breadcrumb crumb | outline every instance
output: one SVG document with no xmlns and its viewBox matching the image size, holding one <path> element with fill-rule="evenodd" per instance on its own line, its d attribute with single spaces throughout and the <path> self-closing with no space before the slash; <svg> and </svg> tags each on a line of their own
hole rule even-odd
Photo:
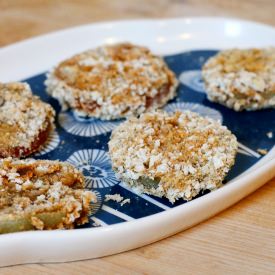
<svg viewBox="0 0 275 275">
<path fill-rule="evenodd" d="M 265 155 L 269 152 L 265 149 L 259 149 L 261 148 L 257 149 L 257 153 L 258 151 L 261 155 Z"/>
<path fill-rule="evenodd" d="M 95 221 L 92 223 L 93 228 L 94 227 L 101 227 L 102 225 Z"/>
<path fill-rule="evenodd" d="M 124 199 L 120 204 L 122 206 L 127 203 L 130 203 L 131 201 L 129 198 L 128 199 Z"/>
<path fill-rule="evenodd" d="M 112 200 L 110 201 L 121 202 L 124 198 L 119 194 L 112 194 L 114 195 L 110 194 L 106 194 L 108 195 L 105 195 L 105 200 L 103 201 L 107 201 L 105 202 Z"/>
<path fill-rule="evenodd" d="M 125 204 L 130 203 L 130 199 L 129 198 L 125 199 L 124 198 L 124 197 L 119 194 L 115 194 L 111 195 L 112 194 L 109 194 L 105 195 L 105 200 L 106 202 L 111 200 L 116 202 L 121 204 L 119 205 L 122 206 Z"/>
</svg>

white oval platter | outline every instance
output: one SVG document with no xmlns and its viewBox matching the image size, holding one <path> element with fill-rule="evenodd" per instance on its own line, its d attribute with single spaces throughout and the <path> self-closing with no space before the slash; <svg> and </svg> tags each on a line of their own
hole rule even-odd
<svg viewBox="0 0 275 275">
<path fill-rule="evenodd" d="M 257 23 L 227 18 L 206 18 L 190 18 L 159 20 L 140 20 L 109 22 L 87 25 L 56 32 L 23 41 L 0 49 L 0 81 L 4 82 L 23 79 L 33 76 L 46 71 L 58 62 L 67 57 L 80 51 L 103 44 L 127 41 L 147 46 L 156 53 L 163 55 L 170 55 L 198 49 L 222 49 L 236 47 L 252 47 L 275 46 L 275 28 Z M 36 231 L 0 235 L 0 266 L 28 263 L 45 262 L 58 262 L 78 260 L 100 257 L 136 248 L 154 242 L 188 228 L 216 214 L 237 202 L 261 186 L 275 175 L 275 148 L 273 147 L 268 154 L 249 169 L 217 191 L 207 194 L 192 201 L 160 213 L 130 221 L 102 227 L 72 230 Z"/>
</svg>

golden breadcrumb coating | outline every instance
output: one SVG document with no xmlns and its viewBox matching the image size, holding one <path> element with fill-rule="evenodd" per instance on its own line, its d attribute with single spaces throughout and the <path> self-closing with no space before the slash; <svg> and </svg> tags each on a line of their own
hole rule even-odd
<svg viewBox="0 0 275 275">
<path fill-rule="evenodd" d="M 112 165 L 118 177 L 127 183 L 143 192 L 154 195 L 167 197 L 172 203 L 179 198 L 190 200 L 202 190 L 208 189 L 213 190 L 220 186 L 225 176 L 234 162 L 237 149 L 237 141 L 235 136 L 224 126 L 219 122 L 208 118 L 204 118 L 197 114 L 189 111 L 172 113 L 171 115 L 165 112 L 155 112 L 143 114 L 140 118 L 132 118 L 118 126 L 113 132 L 109 144 L 109 148 Z"/>
<path fill-rule="evenodd" d="M 36 96 L 32 95 L 30 87 L 27 83 L 12 83 L 4 84 L 0 83 L 0 157 L 24 157 L 38 150 L 47 140 L 50 130 L 54 127 L 53 124 L 55 112 L 49 104 L 43 102 Z"/>
<path fill-rule="evenodd" d="M 96 196 L 93 192 L 84 190 L 84 177 L 77 169 L 68 163 L 56 161 L 27 159 L 23 160 L 7 158 L 0 160 L 0 233 L 34 229 L 47 229 L 72 228 L 77 224 L 82 224 L 88 221 L 88 215 L 90 212 L 90 202 L 96 202 Z"/>
<path fill-rule="evenodd" d="M 59 100 L 62 105 L 67 105 L 76 110 L 89 116 L 105 119 L 115 119 L 134 115 L 138 115 L 146 111 L 163 105 L 175 96 L 175 91 L 178 83 L 174 74 L 167 66 L 162 58 L 154 55 L 147 48 L 133 45 L 128 43 L 122 43 L 109 46 L 103 46 L 76 55 L 60 63 L 53 71 L 49 73 L 46 83 L 48 93 Z"/>
<path fill-rule="evenodd" d="M 212 101 L 217 102 L 235 110 L 235 111 L 248 110 L 254 110 L 266 108 L 275 108 L 275 48 L 268 48 L 266 49 L 233 49 L 219 52 L 218 54 L 208 60 L 204 66 L 202 72 L 208 99 Z"/>
</svg>

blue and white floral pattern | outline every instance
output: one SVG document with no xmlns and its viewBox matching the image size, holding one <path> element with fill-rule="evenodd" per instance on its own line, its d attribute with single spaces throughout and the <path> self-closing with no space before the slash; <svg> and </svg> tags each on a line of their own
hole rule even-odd
<svg viewBox="0 0 275 275">
<path fill-rule="evenodd" d="M 98 211 L 101 207 L 103 202 L 102 200 L 102 196 L 101 196 L 100 192 L 99 192 L 95 190 L 92 191 L 96 194 L 97 200 L 97 202 L 96 203 L 92 203 L 91 215 L 93 215 L 98 212 Z"/>
<path fill-rule="evenodd" d="M 204 84 L 202 78 L 201 70 L 187 70 L 189 71 L 184 71 L 180 74 L 179 79 L 180 82 L 189 88 L 197 92 L 204 93 L 205 93 L 204 86 Z"/>
<path fill-rule="evenodd" d="M 187 110 L 195 112 L 205 117 L 208 117 L 215 120 L 219 120 L 221 123 L 223 120 L 222 114 L 218 111 L 218 110 L 207 107 L 200 104 L 195 103 L 183 102 L 176 102 L 178 103 L 173 103 L 166 105 L 164 109 L 168 112 L 175 112 L 176 110 L 183 111 Z"/>
<path fill-rule="evenodd" d="M 70 163 L 76 166 L 83 174 L 85 176 L 86 188 L 103 188 L 112 186 L 120 182 L 116 178 L 114 173 L 111 167 L 111 162 L 107 152 L 103 150 L 95 149 L 86 149 L 77 151 L 70 156 L 67 160 Z"/>
<path fill-rule="evenodd" d="M 35 156 L 41 156 L 48 153 L 52 151 L 56 148 L 57 148 L 60 142 L 60 139 L 58 134 L 54 129 L 49 135 L 49 136 L 45 144 L 40 148 L 38 152 L 35 153 Z"/>
<path fill-rule="evenodd" d="M 120 223 L 149 216 L 179 205 L 186 202 L 180 200 L 173 205 L 166 199 L 136 193 L 116 179 L 107 153 L 111 130 L 121 122 L 119 121 L 103 121 L 78 115 L 70 111 L 60 113 L 60 105 L 46 93 L 44 84 L 45 74 L 40 74 L 26 80 L 31 86 L 35 94 L 39 95 L 44 101 L 50 103 L 58 114 L 57 133 L 52 134 L 47 147 L 39 152 L 39 158 L 67 160 L 81 170 L 86 178 L 86 187 L 96 192 L 98 202 L 93 206 L 90 221 L 85 227 L 93 227 L 95 222 L 103 226 Z M 165 107 L 166 111 L 185 110 L 190 110 L 215 119 L 223 120 L 223 124 L 237 136 L 239 145 L 236 163 L 227 176 L 226 181 L 232 180 L 255 164 L 262 156 L 256 151 L 259 147 L 270 151 L 275 143 L 275 136 L 268 138 L 267 133 L 275 131 L 275 121 L 269 118 L 275 116 L 275 110 L 269 109 L 253 112 L 237 112 L 218 104 L 209 102 L 204 92 L 200 69 L 207 59 L 218 52 L 213 50 L 196 50 L 163 57 L 168 65 L 175 73 L 182 83 L 178 88 L 177 98 Z M 130 203 L 123 205 L 113 200 L 103 201 L 106 194 L 121 195 L 124 199 L 129 199 Z M 50 153 L 42 156 L 45 152 Z"/>
<path fill-rule="evenodd" d="M 61 112 L 58 117 L 59 124 L 68 132 L 75 135 L 80 136 L 87 137 L 91 137 L 106 133 L 112 131 L 121 121 L 117 120 L 111 121 L 104 121 L 99 119 L 93 118 L 86 116 L 81 116 L 80 114 L 73 111 L 64 111 L 66 112 Z"/>
</svg>

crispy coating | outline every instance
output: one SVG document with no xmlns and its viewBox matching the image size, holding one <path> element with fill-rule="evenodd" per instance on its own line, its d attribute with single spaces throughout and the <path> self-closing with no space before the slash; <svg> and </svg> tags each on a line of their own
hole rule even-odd
<svg viewBox="0 0 275 275">
<path fill-rule="evenodd" d="M 103 46 L 76 55 L 60 63 L 53 71 L 49 73 L 46 82 L 48 93 L 59 100 L 62 105 L 71 107 L 86 115 L 103 119 L 115 119 L 134 115 L 138 115 L 150 109 L 162 106 L 169 100 L 175 96 L 175 91 L 178 83 L 174 74 L 160 57 L 153 55 L 147 48 L 133 45 L 128 43 L 122 43 L 109 46 Z"/>
<path fill-rule="evenodd" d="M 82 224 L 88 221 L 87 217 L 90 212 L 90 202 L 96 202 L 96 196 L 93 192 L 84 190 L 84 177 L 76 168 L 67 163 L 56 161 L 27 159 L 23 160 L 7 158 L 0 160 L 0 233 L 32 229 L 47 229 L 72 228 L 77 224 Z"/>
<path fill-rule="evenodd" d="M 275 108 L 275 48 L 268 48 L 266 49 L 244 49 L 246 50 L 236 49 L 222 51 L 207 61 L 203 68 L 202 72 L 208 99 L 226 106 L 235 110 L 235 111 L 250 110 L 256 110 L 266 108 Z"/>
<path fill-rule="evenodd" d="M 237 149 L 237 142 L 236 138 L 226 127 L 221 125 L 218 121 L 202 117 L 195 113 L 188 111 L 171 114 L 164 112 L 155 112 L 143 114 L 140 118 L 133 118 L 121 124 L 113 131 L 109 145 L 109 150 L 113 168 L 120 179 L 142 192 L 162 197 L 167 197 L 173 204 L 179 197 L 189 201 L 202 190 L 212 190 L 218 188 L 234 162 Z"/>
<path fill-rule="evenodd" d="M 15 83 L 1 84 L 0 82 L 0 157 L 24 157 L 38 150 L 47 140 L 50 130 L 54 127 L 53 124 L 55 112 L 51 106 L 41 101 L 38 97 L 33 95 L 28 84 L 24 83 Z"/>
</svg>

